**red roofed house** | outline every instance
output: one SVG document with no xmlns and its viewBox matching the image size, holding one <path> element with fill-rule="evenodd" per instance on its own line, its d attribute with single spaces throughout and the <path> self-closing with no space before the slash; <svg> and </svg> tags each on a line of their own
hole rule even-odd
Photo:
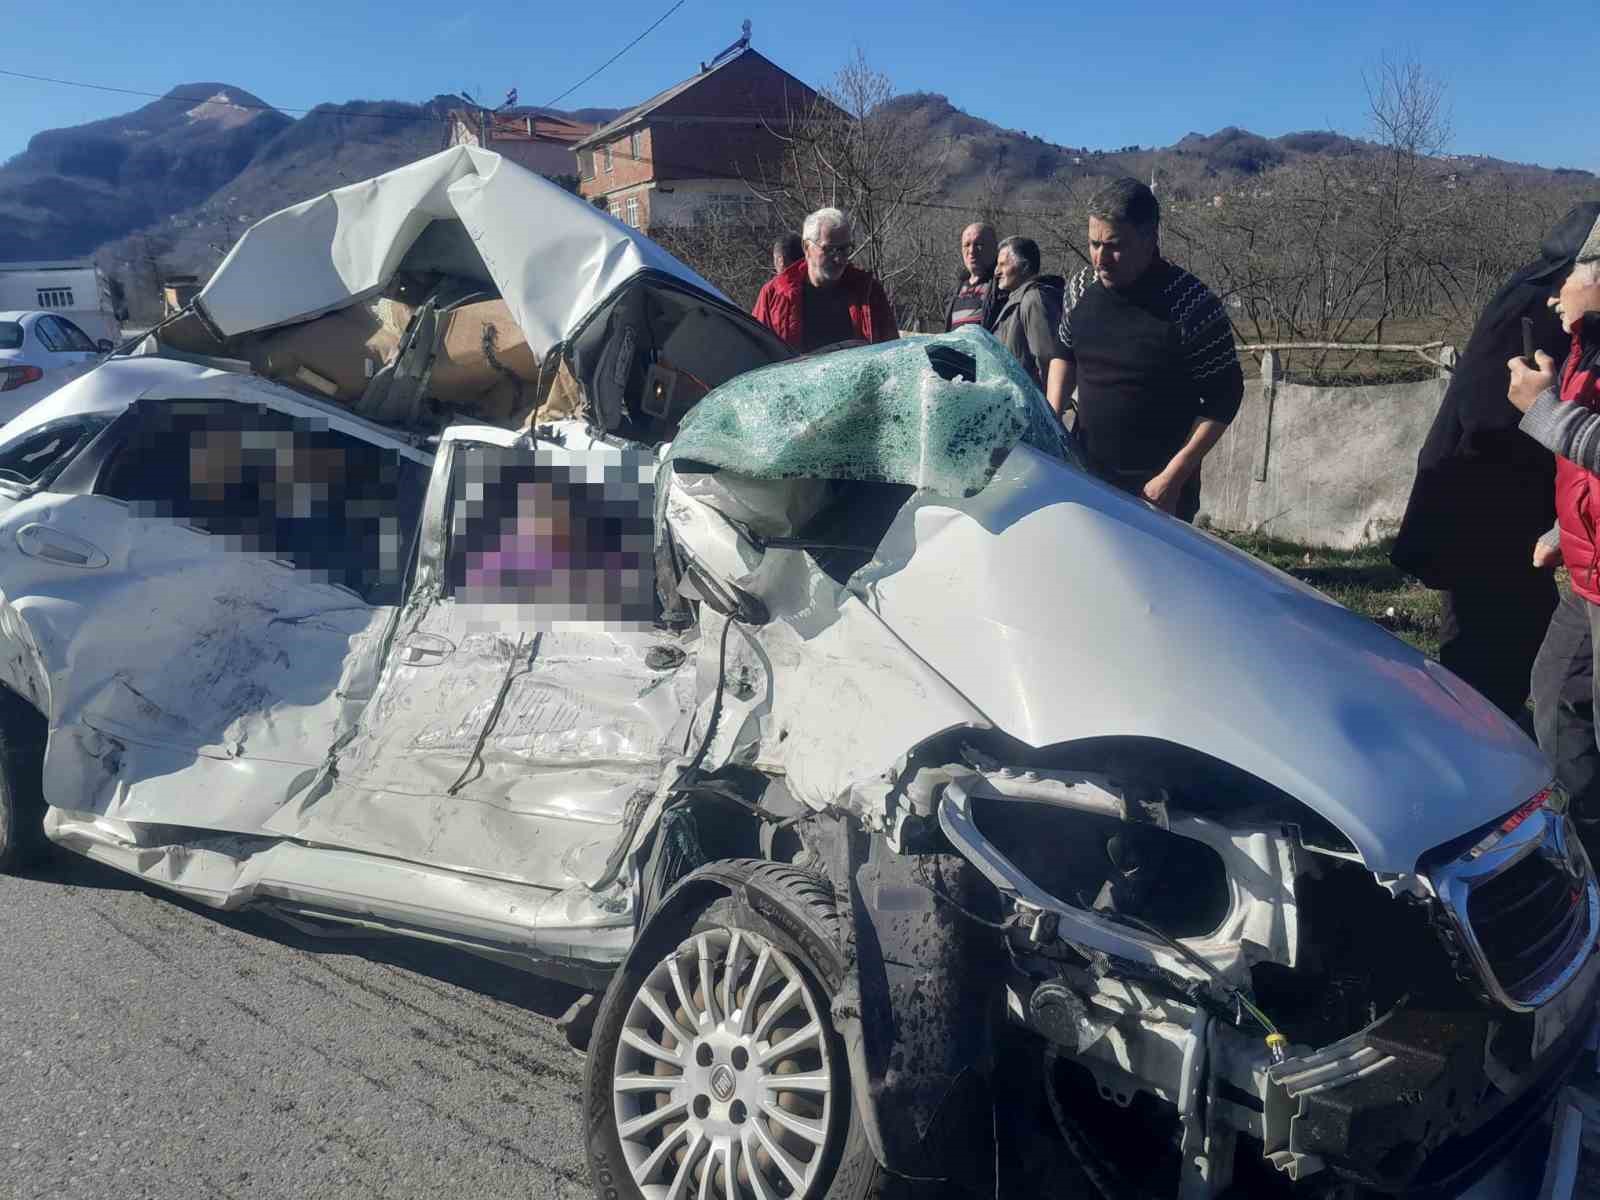
<svg viewBox="0 0 1600 1200">
<path fill-rule="evenodd" d="M 578 175 L 575 146 L 594 131 L 595 126 L 531 110 L 515 111 L 464 108 L 450 111 L 446 146 L 469 145 L 490 149 L 546 177 Z"/>
<path fill-rule="evenodd" d="M 747 181 L 761 178 L 762 162 L 775 163 L 783 146 L 776 132 L 813 103 L 818 93 L 749 47 L 747 35 L 694 75 L 656 95 L 580 140 L 575 147 L 579 159 L 580 194 L 604 206 L 625 223 L 647 231 L 653 226 L 684 223 L 722 208 L 752 203 L 756 197 Z"/>
</svg>

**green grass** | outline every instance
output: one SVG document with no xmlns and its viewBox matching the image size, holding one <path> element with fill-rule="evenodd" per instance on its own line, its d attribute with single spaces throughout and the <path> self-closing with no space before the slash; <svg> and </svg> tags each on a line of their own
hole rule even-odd
<svg viewBox="0 0 1600 1200">
<path fill-rule="evenodd" d="M 1441 596 L 1402 573 L 1389 562 L 1390 540 L 1355 550 L 1337 550 L 1309 548 L 1262 535 L 1228 534 L 1213 530 L 1235 546 L 1313 586 L 1347 608 L 1370 619 L 1430 656 L 1437 657 L 1442 616 Z"/>
</svg>

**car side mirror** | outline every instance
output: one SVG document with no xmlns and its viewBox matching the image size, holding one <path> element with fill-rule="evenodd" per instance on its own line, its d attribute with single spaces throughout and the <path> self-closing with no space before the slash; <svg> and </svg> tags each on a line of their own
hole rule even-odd
<svg viewBox="0 0 1600 1200">
<path fill-rule="evenodd" d="M 115 348 L 115 344 L 109 339 L 102 338 L 97 340 L 96 345 L 97 351 L 102 354 L 111 353 Z"/>
</svg>

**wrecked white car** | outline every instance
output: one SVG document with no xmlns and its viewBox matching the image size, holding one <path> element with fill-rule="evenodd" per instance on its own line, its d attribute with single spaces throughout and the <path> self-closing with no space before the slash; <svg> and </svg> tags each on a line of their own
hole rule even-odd
<svg viewBox="0 0 1600 1200">
<path fill-rule="evenodd" d="M 1018 1170 L 1030 1122 L 1045 1121 L 1107 1196 L 1570 1194 L 1580 1122 L 1561 1089 L 1592 1043 L 1600 892 L 1546 763 L 1494 708 L 1425 657 L 1294 581 L 1092 479 L 1021 369 L 981 331 L 843 351 L 794 362 L 770 335 L 638 234 L 492 154 L 458 149 L 273 216 L 251 230 L 179 322 L 0 429 L 0 865 L 17 866 L 48 840 L 208 904 L 427 938 L 603 991 L 588 1042 L 586 1120 L 597 1196 L 859 1200 L 897 1179 L 938 1180 L 985 1195 L 1040 1195 Z"/>
</svg>

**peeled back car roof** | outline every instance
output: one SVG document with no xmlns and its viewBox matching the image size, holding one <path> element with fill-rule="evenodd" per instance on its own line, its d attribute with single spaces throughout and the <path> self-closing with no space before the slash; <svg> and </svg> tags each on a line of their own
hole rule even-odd
<svg viewBox="0 0 1600 1200">
<path fill-rule="evenodd" d="M 492 152 L 462 145 L 362 182 L 343 187 L 264 218 L 246 232 L 195 299 L 198 309 L 222 335 L 230 336 L 306 320 L 380 294 L 401 268 L 483 275 L 500 293 L 534 353 L 541 358 L 629 279 L 648 270 L 671 276 L 684 285 L 727 303 L 720 291 L 647 238 L 574 194 Z"/>
</svg>

